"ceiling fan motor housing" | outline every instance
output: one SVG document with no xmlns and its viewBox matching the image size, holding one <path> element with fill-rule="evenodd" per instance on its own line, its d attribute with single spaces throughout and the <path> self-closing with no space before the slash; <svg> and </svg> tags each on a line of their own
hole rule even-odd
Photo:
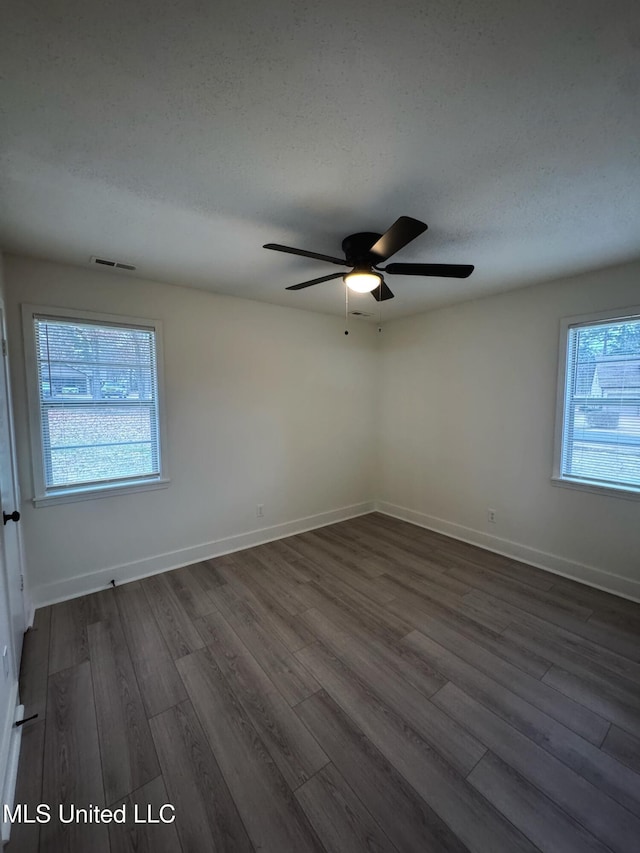
<svg viewBox="0 0 640 853">
<path fill-rule="evenodd" d="M 348 264 L 354 267 L 364 267 L 369 268 L 375 264 L 376 259 L 370 252 L 371 247 L 379 240 L 382 235 L 378 233 L 366 232 L 361 232 L 346 237 L 342 242 L 342 247 Z"/>
</svg>

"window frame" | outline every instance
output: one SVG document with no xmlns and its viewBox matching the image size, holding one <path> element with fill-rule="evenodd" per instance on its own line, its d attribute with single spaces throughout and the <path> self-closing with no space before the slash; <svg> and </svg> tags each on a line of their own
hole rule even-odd
<svg viewBox="0 0 640 853">
<path fill-rule="evenodd" d="M 23 303 L 22 308 L 23 336 L 31 459 L 33 492 L 32 503 L 37 507 L 166 488 L 170 482 L 167 463 L 167 445 L 164 398 L 164 364 L 162 322 L 157 319 L 134 317 Z M 44 453 L 34 320 L 37 316 L 80 323 L 84 322 L 121 327 L 136 327 L 152 329 L 155 335 L 157 392 L 159 473 L 156 477 L 97 483 L 72 487 L 46 487 Z"/>
<path fill-rule="evenodd" d="M 569 330 L 578 326 L 605 324 L 613 321 L 640 320 L 640 305 L 622 308 L 606 310 L 593 313 L 562 318 L 560 322 L 560 332 L 555 422 L 553 467 L 551 480 L 553 485 L 630 500 L 640 500 L 640 486 L 618 486 L 607 483 L 599 483 L 562 476 L 562 454 L 563 446 L 565 403 L 567 390 Z"/>
</svg>

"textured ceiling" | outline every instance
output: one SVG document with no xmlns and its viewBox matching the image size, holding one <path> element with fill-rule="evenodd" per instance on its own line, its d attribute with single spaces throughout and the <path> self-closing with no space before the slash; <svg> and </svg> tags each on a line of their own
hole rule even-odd
<svg viewBox="0 0 640 853">
<path fill-rule="evenodd" d="M 140 276 L 307 309 L 343 313 L 345 288 L 339 280 L 298 292 L 285 292 L 284 286 L 337 271 L 336 267 L 261 249 L 269 240 L 338 255 L 342 238 L 355 231 L 384 231 L 400 214 L 425 219 L 430 229 L 393 259 L 399 261 L 474 263 L 477 271 L 466 281 L 388 276 L 397 299 L 383 303 L 383 316 L 394 317 L 640 256 L 640 14 L 635 0 L 521 0 L 444 0 L 263 2 L 131 0 L 9 0 L 4 7 L 1 42 L 2 91 L 0 243 L 5 250 L 84 265 L 93 254 L 136 264 Z M 378 312 L 370 295 L 353 298 L 352 307 Z"/>
</svg>

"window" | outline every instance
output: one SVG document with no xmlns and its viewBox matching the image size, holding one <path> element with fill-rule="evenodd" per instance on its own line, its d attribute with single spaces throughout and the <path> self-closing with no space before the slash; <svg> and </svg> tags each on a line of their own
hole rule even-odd
<svg viewBox="0 0 640 853">
<path fill-rule="evenodd" d="M 161 330 L 158 322 L 23 306 L 31 422 L 35 499 L 36 504 L 114 493 L 119 491 L 155 487 L 168 483 L 163 464 L 160 409 Z"/>
<path fill-rule="evenodd" d="M 554 478 L 561 483 L 612 490 L 620 494 L 640 496 L 640 308 L 626 311 L 572 319 L 562 322 L 558 399 L 558 416 Z"/>
</svg>

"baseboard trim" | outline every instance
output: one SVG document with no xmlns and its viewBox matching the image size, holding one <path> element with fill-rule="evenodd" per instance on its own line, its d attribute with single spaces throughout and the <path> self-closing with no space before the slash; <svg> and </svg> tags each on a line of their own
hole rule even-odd
<svg viewBox="0 0 640 853">
<path fill-rule="evenodd" d="M 470 544 L 476 545 L 492 552 L 521 561 L 559 576 L 565 577 L 633 601 L 640 602 L 640 582 L 612 573 L 508 540 L 487 534 L 481 531 L 384 501 L 376 503 L 376 510 L 382 513 Z"/>
<path fill-rule="evenodd" d="M 33 627 L 36 607 L 31 598 L 29 600 L 28 609 L 26 609 L 26 620 L 25 631 L 32 627 Z"/>
<path fill-rule="evenodd" d="M 119 584 L 136 580 L 194 563 L 224 555 L 359 516 L 374 511 L 374 501 L 368 501 L 248 532 L 128 563 L 114 566 L 78 576 L 35 587 L 29 591 L 36 608 L 103 590 L 114 580 Z"/>
</svg>

